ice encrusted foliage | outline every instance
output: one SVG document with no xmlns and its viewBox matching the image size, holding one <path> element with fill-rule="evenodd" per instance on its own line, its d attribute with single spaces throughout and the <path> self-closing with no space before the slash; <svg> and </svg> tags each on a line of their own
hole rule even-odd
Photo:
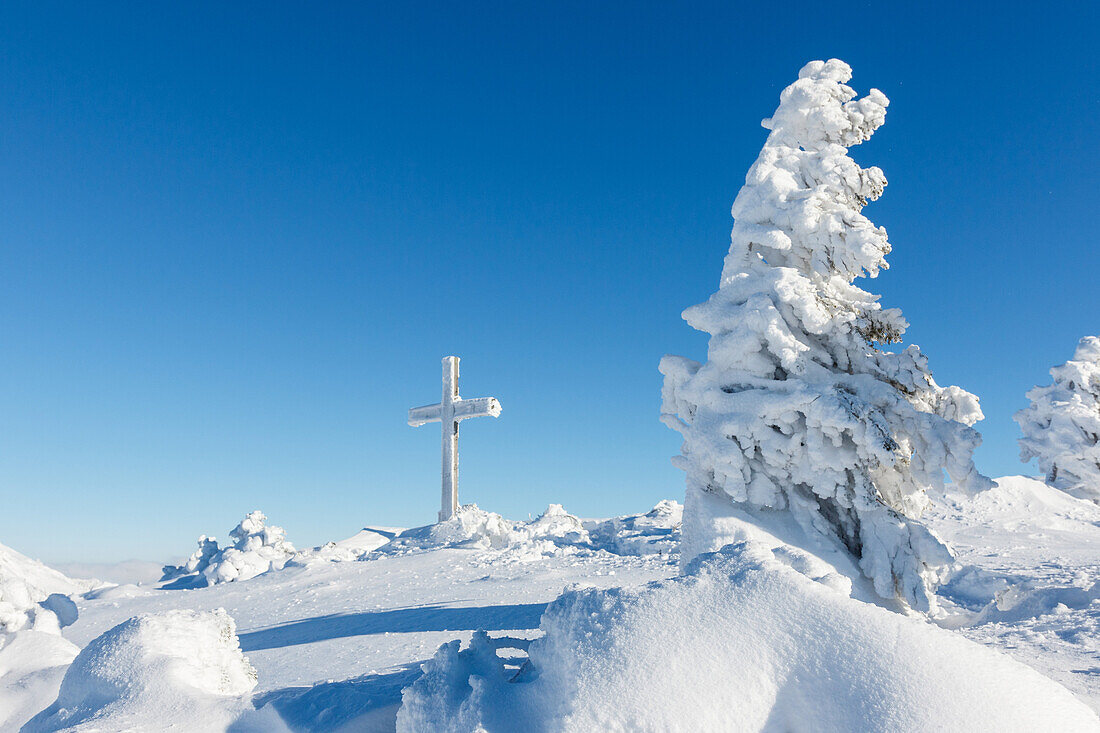
<svg viewBox="0 0 1100 733">
<path fill-rule="evenodd" d="M 711 334 L 706 364 L 675 356 L 663 357 L 663 421 L 684 435 L 683 453 L 674 460 L 686 473 L 688 493 L 702 491 L 725 494 L 734 502 L 750 508 L 789 511 L 802 526 L 838 539 L 855 557 L 881 597 L 900 598 L 919 611 L 931 609 L 931 592 L 953 555 L 918 519 L 927 501 L 925 489 L 942 484 L 945 470 L 958 485 L 977 490 L 990 486 L 971 461 L 981 435 L 970 426 L 983 417 L 976 397 L 957 387 L 938 387 L 916 345 L 894 354 L 878 346 L 899 342 L 908 325 L 898 309 L 881 309 L 878 297 L 855 286 L 855 278 L 878 275 L 891 248 L 885 230 L 869 221 L 860 210 L 882 194 L 887 181 L 879 167 L 861 168 L 848 155 L 847 148 L 867 140 L 884 121 L 888 99 L 876 89 L 860 100 L 848 85 L 851 67 L 837 59 L 809 63 L 782 93 L 776 113 L 761 124 L 772 132 L 731 208 L 735 222 L 718 292 L 682 314 L 692 327 Z"/>
<path fill-rule="evenodd" d="M 257 509 L 249 514 L 229 533 L 234 542 L 232 546 L 219 549 L 215 538 L 204 535 L 198 539 L 198 548 L 182 566 L 164 566 L 161 581 L 175 581 L 175 587 L 195 587 L 249 579 L 268 571 L 282 569 L 296 554 L 295 548 L 286 538 L 285 531 L 280 527 L 266 524 L 266 516 Z"/>
<path fill-rule="evenodd" d="M 1024 435 L 1019 441 L 1023 463 L 1036 458 L 1047 484 L 1076 497 L 1100 503 L 1100 337 L 1088 336 L 1081 339 L 1071 360 L 1050 370 L 1053 381 L 1052 385 L 1035 387 L 1026 394 L 1032 403 L 1014 416 Z"/>
</svg>

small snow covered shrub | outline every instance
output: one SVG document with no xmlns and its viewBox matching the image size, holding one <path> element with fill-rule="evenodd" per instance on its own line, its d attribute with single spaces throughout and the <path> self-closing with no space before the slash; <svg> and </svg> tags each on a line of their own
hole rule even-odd
<svg viewBox="0 0 1100 733">
<path fill-rule="evenodd" d="M 250 513 L 229 535 L 235 540 L 234 545 L 221 551 L 203 572 L 210 584 L 248 579 L 270 570 L 282 569 L 294 555 L 296 551 L 292 544 L 286 540 L 285 532 L 281 527 L 265 525 L 266 516 L 258 510 Z"/>
<path fill-rule="evenodd" d="M 1050 370 L 1053 381 L 1052 385 L 1035 387 L 1026 394 L 1032 403 L 1014 416 L 1024 435 L 1020 440 L 1021 460 L 1026 463 L 1034 457 L 1045 476 L 1046 483 L 1076 497 L 1100 503 L 1100 337 L 1088 336 L 1081 339 L 1071 360 Z"/>
<path fill-rule="evenodd" d="M 249 706 L 243 698 L 256 686 L 257 674 L 240 649 L 234 621 L 222 608 L 211 612 L 175 610 L 131 618 L 94 639 L 79 654 L 65 673 L 56 702 L 28 724 L 28 731 L 66 730 L 82 724 L 90 730 L 158 730 L 174 727 L 193 730 L 219 730 Z"/>
<path fill-rule="evenodd" d="M 201 535 L 198 540 L 198 549 L 187 559 L 183 565 L 177 566 L 168 565 L 164 566 L 161 581 L 166 581 L 203 572 L 209 565 L 214 556 L 218 554 L 219 548 L 215 537 L 209 537 L 205 535 Z"/>
<path fill-rule="evenodd" d="M 174 581 L 181 587 L 193 587 L 249 579 L 268 571 L 281 569 L 297 554 L 294 546 L 286 539 L 284 530 L 279 527 L 266 525 L 266 516 L 257 509 L 248 515 L 229 533 L 235 543 L 231 546 L 219 550 L 216 539 L 204 535 L 199 538 L 197 551 L 182 566 L 166 566 L 161 581 Z"/>
<path fill-rule="evenodd" d="M 835 60 L 810 62 L 782 93 L 776 113 L 761 124 L 771 132 L 732 207 L 735 222 L 718 292 L 682 315 L 692 327 L 710 334 L 707 363 L 667 355 L 659 365 L 664 379 L 662 420 L 685 437 L 676 465 L 686 471 L 688 513 L 692 511 L 694 492 L 710 492 L 752 509 L 789 512 L 808 532 L 811 528 L 844 544 L 883 598 L 899 598 L 915 609 L 930 609 L 933 589 L 953 555 L 918 519 L 927 501 L 925 488 L 942 485 L 945 470 L 958 485 L 976 490 L 990 486 L 971 461 L 981 435 L 970 426 L 983 417 L 976 397 L 958 388 L 937 386 L 922 352 L 913 345 L 896 354 L 879 346 L 899 342 L 908 324 L 897 309 L 882 309 L 877 297 L 853 284 L 858 277 L 877 277 L 891 248 L 885 230 L 869 221 L 860 211 L 882 194 L 887 181 L 879 167 L 861 168 L 848 156 L 848 148 L 867 140 L 884 121 L 888 100 L 878 89 L 857 100 L 848 64 Z"/>
</svg>

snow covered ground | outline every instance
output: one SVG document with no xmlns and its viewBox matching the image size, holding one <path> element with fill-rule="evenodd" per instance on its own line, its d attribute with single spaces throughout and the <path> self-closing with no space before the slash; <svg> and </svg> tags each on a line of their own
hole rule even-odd
<svg viewBox="0 0 1100 733">
<path fill-rule="evenodd" d="M 155 712 L 163 722 L 187 721 L 187 730 L 225 730 L 227 720 L 236 719 L 234 730 L 394 730 L 403 690 L 412 687 L 441 646 L 458 639 L 464 649 L 478 629 L 508 678 L 520 669 L 548 604 L 570 589 L 548 623 L 559 642 L 586 617 L 598 632 L 603 608 L 626 608 L 612 623 L 657 624 L 646 599 L 683 597 L 688 588 L 710 587 L 701 580 L 677 581 L 679 505 L 663 502 L 652 513 L 602 522 L 578 520 L 556 506 L 533 522 L 511 522 L 487 512 L 465 509 L 450 524 L 400 532 L 394 528 L 369 528 L 352 538 L 300 553 L 283 567 L 252 578 L 183 590 L 165 590 L 154 584 L 98 587 L 64 580 L 2 547 L 4 583 L 17 573 L 30 574 L 45 591 L 73 594 L 79 616 L 59 633 L 32 629 L 37 611 L 24 609 L 23 628 L 0 637 L 0 731 L 15 730 L 36 715 L 26 730 L 54 730 L 79 723 L 111 730 Z M 1068 496 L 1030 479 L 1011 477 L 975 499 L 948 494 L 938 498 L 929 523 L 954 546 L 964 567 L 940 593 L 947 633 L 868 605 L 866 622 L 919 641 L 929 634 L 963 636 L 1004 653 L 1065 686 L 1094 710 L 1100 710 L 1100 507 Z M 781 561 L 798 572 L 777 576 L 770 556 L 755 545 L 738 557 L 718 557 L 711 575 L 742 579 L 753 592 L 730 596 L 720 583 L 709 597 L 745 605 L 745 598 L 794 598 L 849 645 L 840 652 L 858 658 L 861 644 L 875 643 L 855 624 L 843 632 L 852 602 L 834 591 L 835 582 L 812 561 L 787 554 Z M 743 628 L 804 650 L 790 659 L 830 659 L 828 643 L 815 653 L 811 636 L 742 612 Z M 217 680 L 204 679 L 179 660 L 202 652 L 226 672 Z M 659 630 L 644 654 L 673 666 L 677 651 Z M 1046 685 L 1009 666 L 1000 691 Z M 621 645 L 593 656 L 592 673 L 613 671 Z M 109 670 L 130 657 L 145 660 L 124 685 Z M 561 671 L 551 663 L 555 641 L 542 642 L 546 680 Z M 65 702 L 92 714 L 90 720 L 58 714 Z M 788 696 L 816 689 L 804 673 L 799 684 L 786 687 Z M 989 661 L 968 652 L 944 658 L 985 665 Z M 233 642 L 218 608 L 236 623 L 239 652 Z M 169 693 L 193 702 L 174 710 L 163 701 Z M 413 702 L 433 699 L 425 677 Z M 735 709 L 717 718 L 739 731 Z M 212 639 L 205 652 L 189 646 L 196 637 Z M 81 648 L 84 652 L 62 687 L 62 676 Z M 1100 724 L 1078 719 L 1078 730 L 1100 729 Z M 777 714 L 769 725 L 798 724 Z M 910 678 L 899 672 L 894 695 Z M 627 589 L 607 596 L 598 591 L 617 587 Z M 115 630 L 133 616 L 146 619 Z M 736 674 L 736 660 L 726 660 L 730 675 Z M 249 668 L 255 669 L 255 687 L 250 691 Z M 546 691 L 548 681 L 526 688 Z M 773 664 L 758 654 L 753 664 Z M 753 711 L 768 721 L 766 707 Z M 690 671 L 690 660 L 675 662 Z"/>
<path fill-rule="evenodd" d="M 1008 477 L 997 480 L 997 486 L 970 499 L 949 493 L 935 502 L 927 520 L 955 549 L 961 563 L 976 569 L 959 573 L 939 594 L 978 613 L 958 630 L 968 638 L 996 648 L 1063 684 L 1100 713 L 1100 505 L 1072 497 L 1033 478 Z"/>
<path fill-rule="evenodd" d="M 35 646 L 64 643 L 67 647 L 44 684 L 37 686 L 35 704 L 21 706 L 18 718 L 0 716 L 0 730 L 13 729 L 57 698 L 60 674 L 79 649 L 130 617 L 179 610 L 210 611 L 224 608 L 236 623 L 241 648 L 258 675 L 252 701 L 263 710 L 255 727 L 270 731 L 273 711 L 294 730 L 374 730 L 392 730 L 403 688 L 420 676 L 420 664 L 430 659 L 439 646 L 456 638 L 467 641 L 476 629 L 523 639 L 535 637 L 543 609 L 568 586 L 633 586 L 675 574 L 679 505 L 664 501 L 652 513 L 603 522 L 581 522 L 556 506 L 534 522 L 515 522 L 465 507 L 453 523 L 412 530 L 392 544 L 398 528 L 367 528 L 354 537 L 303 553 L 286 567 L 247 580 L 185 590 L 163 590 L 156 585 L 103 587 L 78 600 L 79 618 L 66 632 L 66 638 L 35 639 Z M 23 667 L 6 676 L 0 652 L 0 711 L 6 695 L 23 686 L 28 673 Z M 649 551 L 650 555 L 618 554 L 595 548 L 585 525 L 606 545 L 621 552 Z"/>
</svg>

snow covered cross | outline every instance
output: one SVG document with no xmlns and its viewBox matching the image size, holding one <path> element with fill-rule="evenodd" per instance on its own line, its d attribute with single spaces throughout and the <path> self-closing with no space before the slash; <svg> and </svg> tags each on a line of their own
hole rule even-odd
<svg viewBox="0 0 1100 733">
<path fill-rule="evenodd" d="M 453 516 L 458 507 L 457 486 L 458 462 L 457 442 L 460 421 L 468 418 L 484 416 L 498 417 L 501 413 L 501 405 L 496 398 L 461 399 L 458 392 L 459 358 L 454 356 L 443 357 L 442 403 L 409 409 L 408 424 L 414 427 L 433 422 L 441 422 L 442 434 L 442 494 L 439 521 L 444 521 Z"/>
</svg>

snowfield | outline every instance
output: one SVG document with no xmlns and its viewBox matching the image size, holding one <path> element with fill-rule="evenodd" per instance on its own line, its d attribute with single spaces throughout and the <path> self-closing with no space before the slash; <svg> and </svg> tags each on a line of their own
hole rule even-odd
<svg viewBox="0 0 1100 733">
<path fill-rule="evenodd" d="M 955 549 L 964 568 L 939 593 L 973 613 L 956 620 L 959 632 L 971 639 L 999 649 L 1066 686 L 1094 709 L 1100 712 L 1100 505 L 1074 498 L 1031 477 L 998 478 L 996 487 L 971 499 L 950 492 L 934 502 L 927 520 Z"/>
<path fill-rule="evenodd" d="M 37 605 L 59 589 L 76 601 L 76 621 L 58 630 L 21 629 L 0 634 L 0 731 L 159 729 L 296 731 L 375 730 L 559 730 L 1100 730 L 1100 650 L 1096 631 L 1100 615 L 1100 508 L 1028 478 L 1010 477 L 974 499 L 948 492 L 936 497 L 926 522 L 957 550 L 959 563 L 940 592 L 938 624 L 885 609 L 844 556 L 798 549 L 758 526 L 719 553 L 700 555 L 679 575 L 679 504 L 664 501 L 650 513 L 608 520 L 580 520 L 554 505 L 532 522 L 514 522 L 469 506 L 447 523 L 406 531 L 369 527 L 351 539 L 296 553 L 284 566 L 244 580 L 166 591 L 173 581 L 137 586 L 71 581 L 3 547 L 4 588 L 24 573 Z"/>
</svg>

